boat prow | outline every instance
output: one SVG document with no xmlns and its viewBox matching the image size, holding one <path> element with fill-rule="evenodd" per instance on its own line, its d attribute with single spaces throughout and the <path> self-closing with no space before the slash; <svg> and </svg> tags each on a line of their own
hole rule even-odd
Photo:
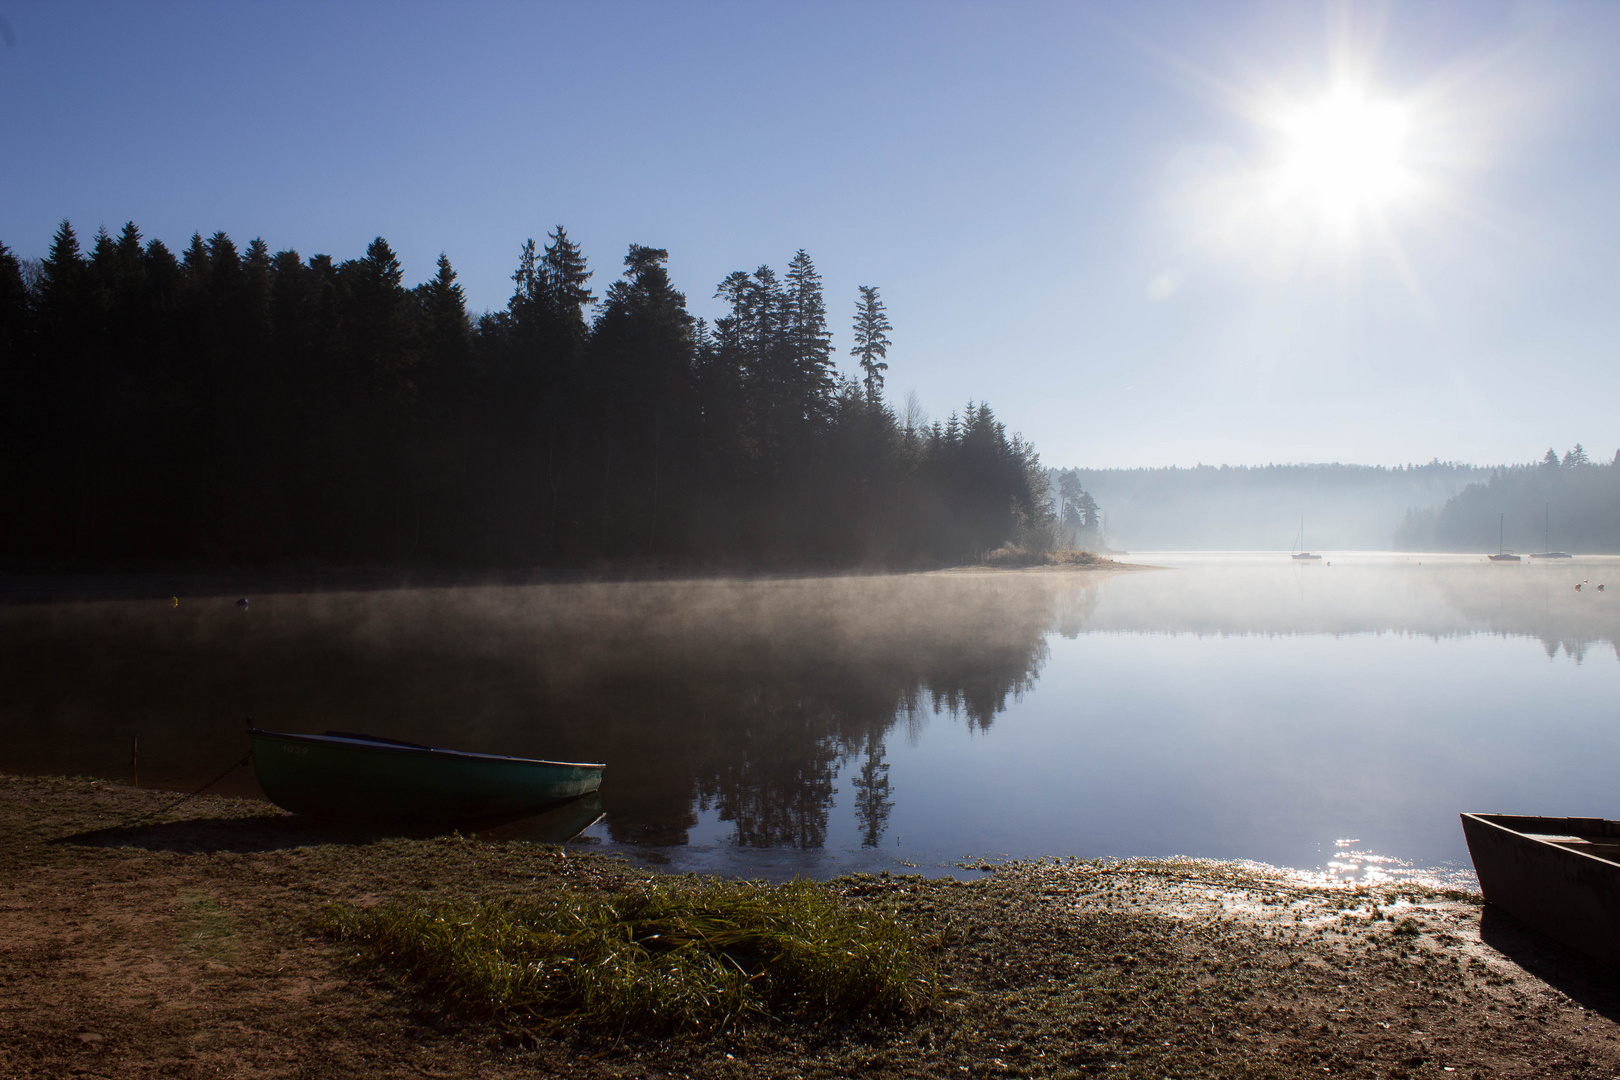
<svg viewBox="0 0 1620 1080">
<path fill-rule="evenodd" d="M 1461 815 L 1463 829 L 1485 900 L 1536 931 L 1614 967 L 1620 968 L 1620 822 L 1594 818 L 1562 818 L 1466 813 Z"/>
<path fill-rule="evenodd" d="M 516 820 L 599 789 L 604 764 L 549 761 L 456 751 L 370 735 L 334 732 L 319 735 L 272 732 L 250 727 L 249 734 L 256 777 L 266 797 L 277 806 L 300 815 L 354 823 L 470 825 Z"/>
</svg>

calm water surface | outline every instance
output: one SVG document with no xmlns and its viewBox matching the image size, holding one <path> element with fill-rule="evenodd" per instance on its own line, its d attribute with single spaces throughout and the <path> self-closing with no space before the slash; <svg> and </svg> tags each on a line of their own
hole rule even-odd
<svg viewBox="0 0 1620 1080">
<path fill-rule="evenodd" d="M 129 736 L 140 735 L 142 784 L 180 790 L 208 779 L 244 751 L 243 716 L 273 730 L 351 729 L 468 749 L 610 763 L 601 797 L 607 815 L 584 839 L 656 864 L 771 876 L 913 866 L 932 873 L 977 857 L 1179 855 L 1245 859 L 1350 878 L 1410 875 L 1470 881 L 1459 810 L 1619 817 L 1620 595 L 1595 588 L 1610 577 L 1620 593 L 1620 558 L 1498 567 L 1476 557 L 1351 553 L 1303 566 L 1281 554 L 1133 554 L 1166 569 L 1105 577 L 1057 573 L 964 573 L 852 578 L 411 589 L 256 596 L 244 612 L 229 598 L 0 605 L 0 771 L 130 777 Z M 221 789 L 256 795 L 250 773 L 240 772 Z"/>
</svg>

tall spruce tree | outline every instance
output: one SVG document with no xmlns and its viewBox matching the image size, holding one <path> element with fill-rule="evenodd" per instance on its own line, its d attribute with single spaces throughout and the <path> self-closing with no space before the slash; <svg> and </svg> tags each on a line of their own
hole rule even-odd
<svg viewBox="0 0 1620 1080">
<path fill-rule="evenodd" d="M 20 343 L 27 312 L 28 297 L 20 262 L 10 248 L 0 242 L 0 346 L 4 347 L 6 361 L 15 362 L 17 355 L 14 348 Z"/>
<path fill-rule="evenodd" d="M 69 222 L 64 220 L 54 235 L 46 256 L 41 264 L 40 291 L 39 298 L 43 314 L 50 321 L 76 318 L 82 299 L 83 278 L 86 268 L 77 236 Z"/>
<path fill-rule="evenodd" d="M 819 418 L 825 415 L 835 384 L 832 358 L 831 335 L 828 330 L 821 278 L 807 252 L 801 249 L 796 252 L 785 275 L 786 327 L 787 346 L 806 415 Z"/>
<path fill-rule="evenodd" d="M 869 401 L 875 402 L 881 398 L 885 377 L 883 373 L 889 369 L 885 358 L 891 341 L 887 335 L 892 329 L 877 286 L 858 286 L 859 295 L 853 329 L 854 344 L 851 353 L 856 356 L 863 374 L 862 382 Z"/>
<path fill-rule="evenodd" d="M 581 249 L 568 238 L 565 227 L 560 224 L 547 236 L 551 242 L 546 246 L 542 261 L 543 287 L 548 304 L 571 347 L 576 348 L 583 344 L 587 328 L 583 309 L 597 299 L 586 285 L 592 276 Z"/>
<path fill-rule="evenodd" d="M 420 287 L 420 298 L 425 326 L 425 335 L 437 359 L 459 361 L 465 352 L 470 329 L 465 303 L 465 293 L 446 254 L 440 252 L 435 277 Z"/>
</svg>

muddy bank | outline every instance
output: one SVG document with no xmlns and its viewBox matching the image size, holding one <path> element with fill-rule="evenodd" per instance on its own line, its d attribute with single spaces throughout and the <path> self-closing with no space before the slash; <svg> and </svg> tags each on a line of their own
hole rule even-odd
<svg viewBox="0 0 1620 1080">
<path fill-rule="evenodd" d="M 394 839 L 313 829 L 252 801 L 201 798 L 159 815 L 174 796 L 88 780 L 0 777 L 0 1075 L 323 1077 L 432 1075 L 608 1077 L 1319 1076 L 1393 1077 L 1612 1076 L 1620 1066 L 1617 978 L 1484 912 L 1473 898 L 1406 887 L 1374 892 L 1319 888 L 1223 863 L 1050 861 L 1007 865 L 967 882 L 867 876 L 839 879 L 830 886 L 912 922 L 929 942 L 943 989 L 936 1009 L 900 1024 L 763 1025 L 727 1034 L 669 1040 L 570 1038 L 473 1024 L 399 987 L 312 930 L 311 914 L 332 899 L 365 904 L 402 893 L 493 896 L 521 894 L 539 879 L 610 891 L 642 872 L 574 848 L 472 838 Z"/>
</svg>

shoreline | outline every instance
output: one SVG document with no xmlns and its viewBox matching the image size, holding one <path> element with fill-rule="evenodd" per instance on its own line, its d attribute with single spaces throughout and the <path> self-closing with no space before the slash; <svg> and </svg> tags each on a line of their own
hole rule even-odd
<svg viewBox="0 0 1620 1080">
<path fill-rule="evenodd" d="M 1306 885 L 1238 864 L 1175 860 L 1046 860 L 1002 864 L 975 880 L 853 874 L 825 883 L 849 902 L 883 910 L 928 935 L 942 990 L 937 1008 L 913 1020 L 805 1025 L 779 1021 L 702 1037 L 595 1039 L 476 1023 L 450 1014 L 311 930 L 313 914 L 332 901 L 367 906 L 404 893 L 442 897 L 517 897 L 543 880 L 610 892 L 655 873 L 575 847 L 457 837 L 398 839 L 322 830 L 250 800 L 202 796 L 160 814 L 174 796 L 85 778 L 0 776 L 0 971 L 9 999 L 0 1024 L 0 1073 L 19 1076 L 127 1075 L 146 1067 L 182 1076 L 386 1076 L 421 1073 L 489 1077 L 984 1076 L 1608 1076 L 1620 1066 L 1620 985 L 1614 973 L 1522 930 L 1469 896 L 1404 883 L 1374 888 Z"/>
<path fill-rule="evenodd" d="M 660 565 L 477 571 L 469 570 L 357 568 L 263 569 L 239 568 L 158 570 L 150 569 L 67 570 L 57 571 L 0 567 L 0 605 L 282 594 L 301 594 L 426 589 L 756 581 L 760 582 L 868 577 L 879 578 L 938 575 L 1006 574 L 1092 574 L 1167 569 L 1105 560 L 1081 565 L 991 566 L 977 563 L 952 566 L 834 566 L 795 564 L 772 566 L 718 564 L 710 566 Z"/>
</svg>

